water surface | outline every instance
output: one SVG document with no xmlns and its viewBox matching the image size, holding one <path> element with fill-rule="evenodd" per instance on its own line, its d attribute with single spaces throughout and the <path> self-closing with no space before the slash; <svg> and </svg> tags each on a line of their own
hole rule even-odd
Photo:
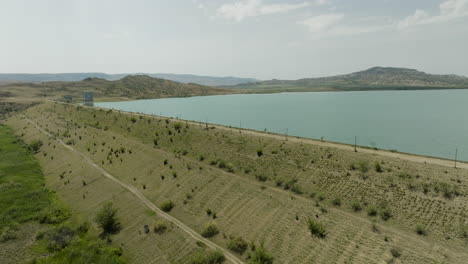
<svg viewBox="0 0 468 264">
<path fill-rule="evenodd" d="M 97 103 L 96 106 L 102 107 L 164 116 L 252 129 L 304 137 L 353 144 L 356 136 L 358 145 L 366 146 L 430 156 L 454 159 L 456 150 L 458 147 L 458 159 L 468 161 L 468 90 L 432 90 L 430 91 L 388 91 L 297 93 L 230 95 L 146 100 L 119 102 Z"/>
</svg>

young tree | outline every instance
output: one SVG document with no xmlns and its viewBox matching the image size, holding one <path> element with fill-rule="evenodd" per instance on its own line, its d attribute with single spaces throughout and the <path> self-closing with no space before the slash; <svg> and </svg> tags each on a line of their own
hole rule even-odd
<svg viewBox="0 0 468 264">
<path fill-rule="evenodd" d="M 104 205 L 97 214 L 95 218 L 95 222 L 97 223 L 99 227 L 102 231 L 102 235 L 108 235 L 118 233 L 121 229 L 121 225 L 117 217 L 117 209 L 113 207 L 113 203 L 109 202 L 105 204 Z"/>
</svg>

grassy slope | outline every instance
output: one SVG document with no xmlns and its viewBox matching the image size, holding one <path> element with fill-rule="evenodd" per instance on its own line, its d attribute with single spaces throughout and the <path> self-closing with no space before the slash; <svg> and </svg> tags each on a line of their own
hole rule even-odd
<svg viewBox="0 0 468 264">
<path fill-rule="evenodd" d="M 63 250 L 51 250 L 46 247 L 53 241 L 48 237 L 37 239 L 38 233 L 47 234 L 62 226 L 73 228 L 73 221 L 77 221 L 78 217 L 72 217 L 71 222 L 67 221 L 70 216 L 68 209 L 58 201 L 57 196 L 44 187 L 45 180 L 39 165 L 24 143 L 15 137 L 12 130 L 4 125 L 0 125 L 0 235 L 0 263 L 23 263 L 33 259 L 39 263 L 82 263 L 86 261 L 96 263 L 113 263 L 120 264 L 125 262 L 113 253 L 113 249 L 98 240 L 93 232 L 85 232 L 74 237 Z"/>
<path fill-rule="evenodd" d="M 93 222 L 94 217 L 101 206 L 108 201 L 112 201 L 119 211 L 119 218 L 122 224 L 123 228 L 120 232 L 112 237 L 114 245 L 124 248 L 123 256 L 130 263 L 188 263 L 195 252 L 203 251 L 203 247 L 198 245 L 183 232 L 169 223 L 165 223 L 169 231 L 162 234 L 144 234 L 144 224 L 152 228 L 154 223 L 162 220 L 156 215 L 148 210 L 137 198 L 115 183 L 102 177 L 99 172 L 89 165 L 83 162 L 81 157 L 74 153 L 67 150 L 52 139 L 40 133 L 29 123 L 22 119 L 11 119 L 8 123 L 15 127 L 17 132 L 22 134 L 25 141 L 42 140 L 44 145 L 36 156 L 43 168 L 47 187 L 56 191 L 59 195 L 70 207 L 74 215 L 80 215 L 80 221 Z"/>
<path fill-rule="evenodd" d="M 346 263 L 377 263 L 391 259 L 390 248 L 402 249 L 401 261 L 405 263 L 425 263 L 440 262 L 463 263 L 467 256 L 466 243 L 467 192 L 468 188 L 467 172 L 433 165 L 427 165 L 376 156 L 253 136 L 243 135 L 236 131 L 205 130 L 197 125 L 182 125 L 178 133 L 173 123 L 158 119 L 139 118 L 131 119 L 128 115 L 69 106 L 48 104 L 29 109 L 26 113 L 45 129 L 62 136 L 66 130 L 77 148 L 120 179 L 141 189 L 147 198 L 157 204 L 169 199 L 177 203 L 171 214 L 200 232 L 206 222 L 214 221 L 204 211 L 211 209 L 217 213 L 217 221 L 222 233 L 212 240 L 226 247 L 231 235 L 240 236 L 248 241 L 265 242 L 265 246 L 276 257 L 276 263 Z M 103 194 L 111 196 L 116 192 L 107 184 L 97 186 L 103 179 L 97 175 L 78 173 L 90 184 L 84 189 L 78 177 L 66 186 L 55 175 L 50 180 L 66 199 L 73 200 L 82 211 L 88 211 Z M 306 224 L 308 218 L 314 218 L 325 224 L 329 235 L 323 240 L 311 237 Z M 78 161 L 53 160 L 54 165 L 49 161 L 43 161 L 46 168 L 54 168 L 49 174 L 56 175 L 67 166 L 82 167 Z M 130 256 L 139 251 L 152 256 L 147 244 L 139 242 L 125 245 Z M 104 193 L 86 199 L 86 203 L 80 202 L 81 195 L 96 188 L 108 188 Z M 33 129 L 20 120 L 11 120 L 17 130 L 25 126 L 28 133 L 35 133 Z M 133 241 L 135 235 L 130 231 L 119 236 L 118 241 Z M 418 236 L 415 231 L 417 225 L 423 225 L 428 236 Z M 361 212 L 353 212 L 350 205 L 356 200 L 363 208 Z M 125 205 L 132 199 L 120 193 L 118 204 Z M 366 210 L 374 206 L 380 216 L 367 216 Z M 378 161 L 385 172 L 375 172 L 374 163 Z M 391 212 L 389 221 L 381 220 L 384 212 Z M 332 200 L 341 199 L 341 206 L 333 205 Z M 264 155 L 258 158 L 257 149 L 262 149 Z M 287 182 L 296 187 L 284 190 Z M 144 215 L 140 212 L 132 212 L 132 217 Z M 114 152 L 124 146 L 126 153 Z M 368 171 L 358 169 L 367 163 Z"/>
</svg>

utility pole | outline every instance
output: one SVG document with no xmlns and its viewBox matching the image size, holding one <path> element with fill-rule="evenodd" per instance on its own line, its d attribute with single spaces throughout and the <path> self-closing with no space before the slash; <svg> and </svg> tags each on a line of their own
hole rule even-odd
<svg viewBox="0 0 468 264">
<path fill-rule="evenodd" d="M 240 121 L 239 133 L 241 134 L 242 126 L 242 122 Z"/>
<path fill-rule="evenodd" d="M 457 168 L 457 159 L 458 149 L 456 149 L 455 156 L 455 163 L 454 168 Z"/>
</svg>

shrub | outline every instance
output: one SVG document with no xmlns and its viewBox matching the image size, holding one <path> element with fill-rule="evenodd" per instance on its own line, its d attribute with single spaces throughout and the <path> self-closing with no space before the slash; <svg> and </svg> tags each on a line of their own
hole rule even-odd
<svg viewBox="0 0 468 264">
<path fill-rule="evenodd" d="M 266 182 L 268 179 L 268 177 L 264 175 L 258 174 L 254 176 L 256 177 L 255 178 L 259 181 L 262 182 Z"/>
<path fill-rule="evenodd" d="M 260 149 L 258 149 L 257 152 L 257 156 L 260 157 L 263 155 L 263 151 Z"/>
<path fill-rule="evenodd" d="M 86 221 L 82 223 L 78 226 L 77 231 L 80 234 L 86 234 L 88 232 L 90 225 L 90 223 Z"/>
<path fill-rule="evenodd" d="M 249 264 L 272 264 L 274 259 L 272 255 L 267 252 L 264 247 L 262 243 L 259 247 L 257 247 L 253 253 L 251 253 L 250 257 Z"/>
<path fill-rule="evenodd" d="M 375 171 L 379 173 L 383 172 L 383 170 L 380 164 L 381 163 L 376 162 L 375 165 Z"/>
<path fill-rule="evenodd" d="M 358 161 L 358 166 L 357 166 L 359 170 L 363 173 L 364 173 L 368 172 L 369 168 L 369 164 L 368 161 L 360 161 L 359 163 Z"/>
<path fill-rule="evenodd" d="M 385 209 L 383 209 L 380 213 L 381 218 L 385 221 L 388 221 L 392 216 L 391 211 L 387 208 Z"/>
<path fill-rule="evenodd" d="M 341 206 L 341 199 L 340 198 L 336 198 L 332 200 L 332 204 L 336 206 Z"/>
<path fill-rule="evenodd" d="M 236 237 L 238 238 L 231 238 L 227 245 L 228 249 L 232 250 L 233 251 L 242 255 L 247 249 L 248 247 L 248 243 L 240 237 Z"/>
<path fill-rule="evenodd" d="M 132 117 L 131 120 L 132 123 L 135 123 L 137 121 L 135 117 Z"/>
<path fill-rule="evenodd" d="M 291 190 L 292 192 L 299 195 L 303 194 L 303 192 L 301 188 L 296 184 L 294 184 L 293 186 L 292 184 Z"/>
<path fill-rule="evenodd" d="M 59 227 L 61 228 L 54 229 L 49 231 L 42 235 L 45 240 L 46 244 L 48 250 L 53 251 L 58 251 L 68 246 L 71 241 L 75 235 L 74 231 L 72 230 L 68 227 Z"/>
<path fill-rule="evenodd" d="M 97 214 L 95 218 L 95 221 L 102 230 L 102 235 L 106 235 L 118 233 L 121 229 L 121 225 L 117 217 L 117 212 L 118 210 L 114 208 L 112 203 L 111 202 L 104 204 L 104 205 Z"/>
<path fill-rule="evenodd" d="M 308 227 L 312 235 L 320 238 L 324 238 L 326 235 L 326 230 L 324 225 L 318 222 L 311 219 L 309 219 L 308 222 Z"/>
<path fill-rule="evenodd" d="M 16 237 L 15 231 L 11 228 L 7 227 L 0 233 L 0 243 L 5 242 L 9 240 L 13 240 L 17 238 Z"/>
<path fill-rule="evenodd" d="M 374 206 L 370 206 L 367 211 L 367 214 L 370 216 L 376 216 L 378 212 L 376 208 Z"/>
<path fill-rule="evenodd" d="M 163 202 L 160 206 L 161 210 L 163 210 L 165 212 L 170 212 L 175 206 L 175 205 L 171 200 L 167 200 Z"/>
<path fill-rule="evenodd" d="M 218 160 L 217 165 L 218 163 L 218 167 L 222 169 L 226 168 L 226 162 L 222 160 Z"/>
<path fill-rule="evenodd" d="M 36 140 L 34 141 L 30 144 L 29 144 L 28 148 L 33 152 L 38 152 L 42 146 L 43 144 L 44 143 L 40 140 Z"/>
<path fill-rule="evenodd" d="M 425 235 L 423 236 L 427 235 L 426 229 L 421 225 L 418 225 L 416 228 L 416 233 L 419 235 Z"/>
<path fill-rule="evenodd" d="M 401 255 L 401 250 L 397 248 L 391 248 L 390 251 L 394 259 L 395 258 L 399 258 Z"/>
<path fill-rule="evenodd" d="M 202 252 L 197 253 L 193 255 L 191 259 L 190 264 L 219 264 L 224 262 L 225 260 L 224 254 L 221 251 L 217 250 L 216 251 Z"/>
<path fill-rule="evenodd" d="M 155 223 L 153 228 L 154 232 L 159 234 L 164 233 L 167 229 L 167 228 L 166 224 L 162 221 L 159 221 L 155 222 Z"/>
<path fill-rule="evenodd" d="M 353 211 L 357 212 L 362 210 L 362 207 L 359 201 L 356 200 L 352 202 L 351 206 L 353 210 Z"/>
<path fill-rule="evenodd" d="M 212 210 L 211 209 L 207 209 L 206 212 L 207 215 L 210 216 L 212 215 Z"/>
<path fill-rule="evenodd" d="M 217 223 L 211 222 L 209 223 L 208 223 L 204 226 L 202 231 L 201 234 L 203 237 L 208 238 L 212 237 L 218 234 L 219 232 L 219 230 L 216 224 Z"/>
</svg>

